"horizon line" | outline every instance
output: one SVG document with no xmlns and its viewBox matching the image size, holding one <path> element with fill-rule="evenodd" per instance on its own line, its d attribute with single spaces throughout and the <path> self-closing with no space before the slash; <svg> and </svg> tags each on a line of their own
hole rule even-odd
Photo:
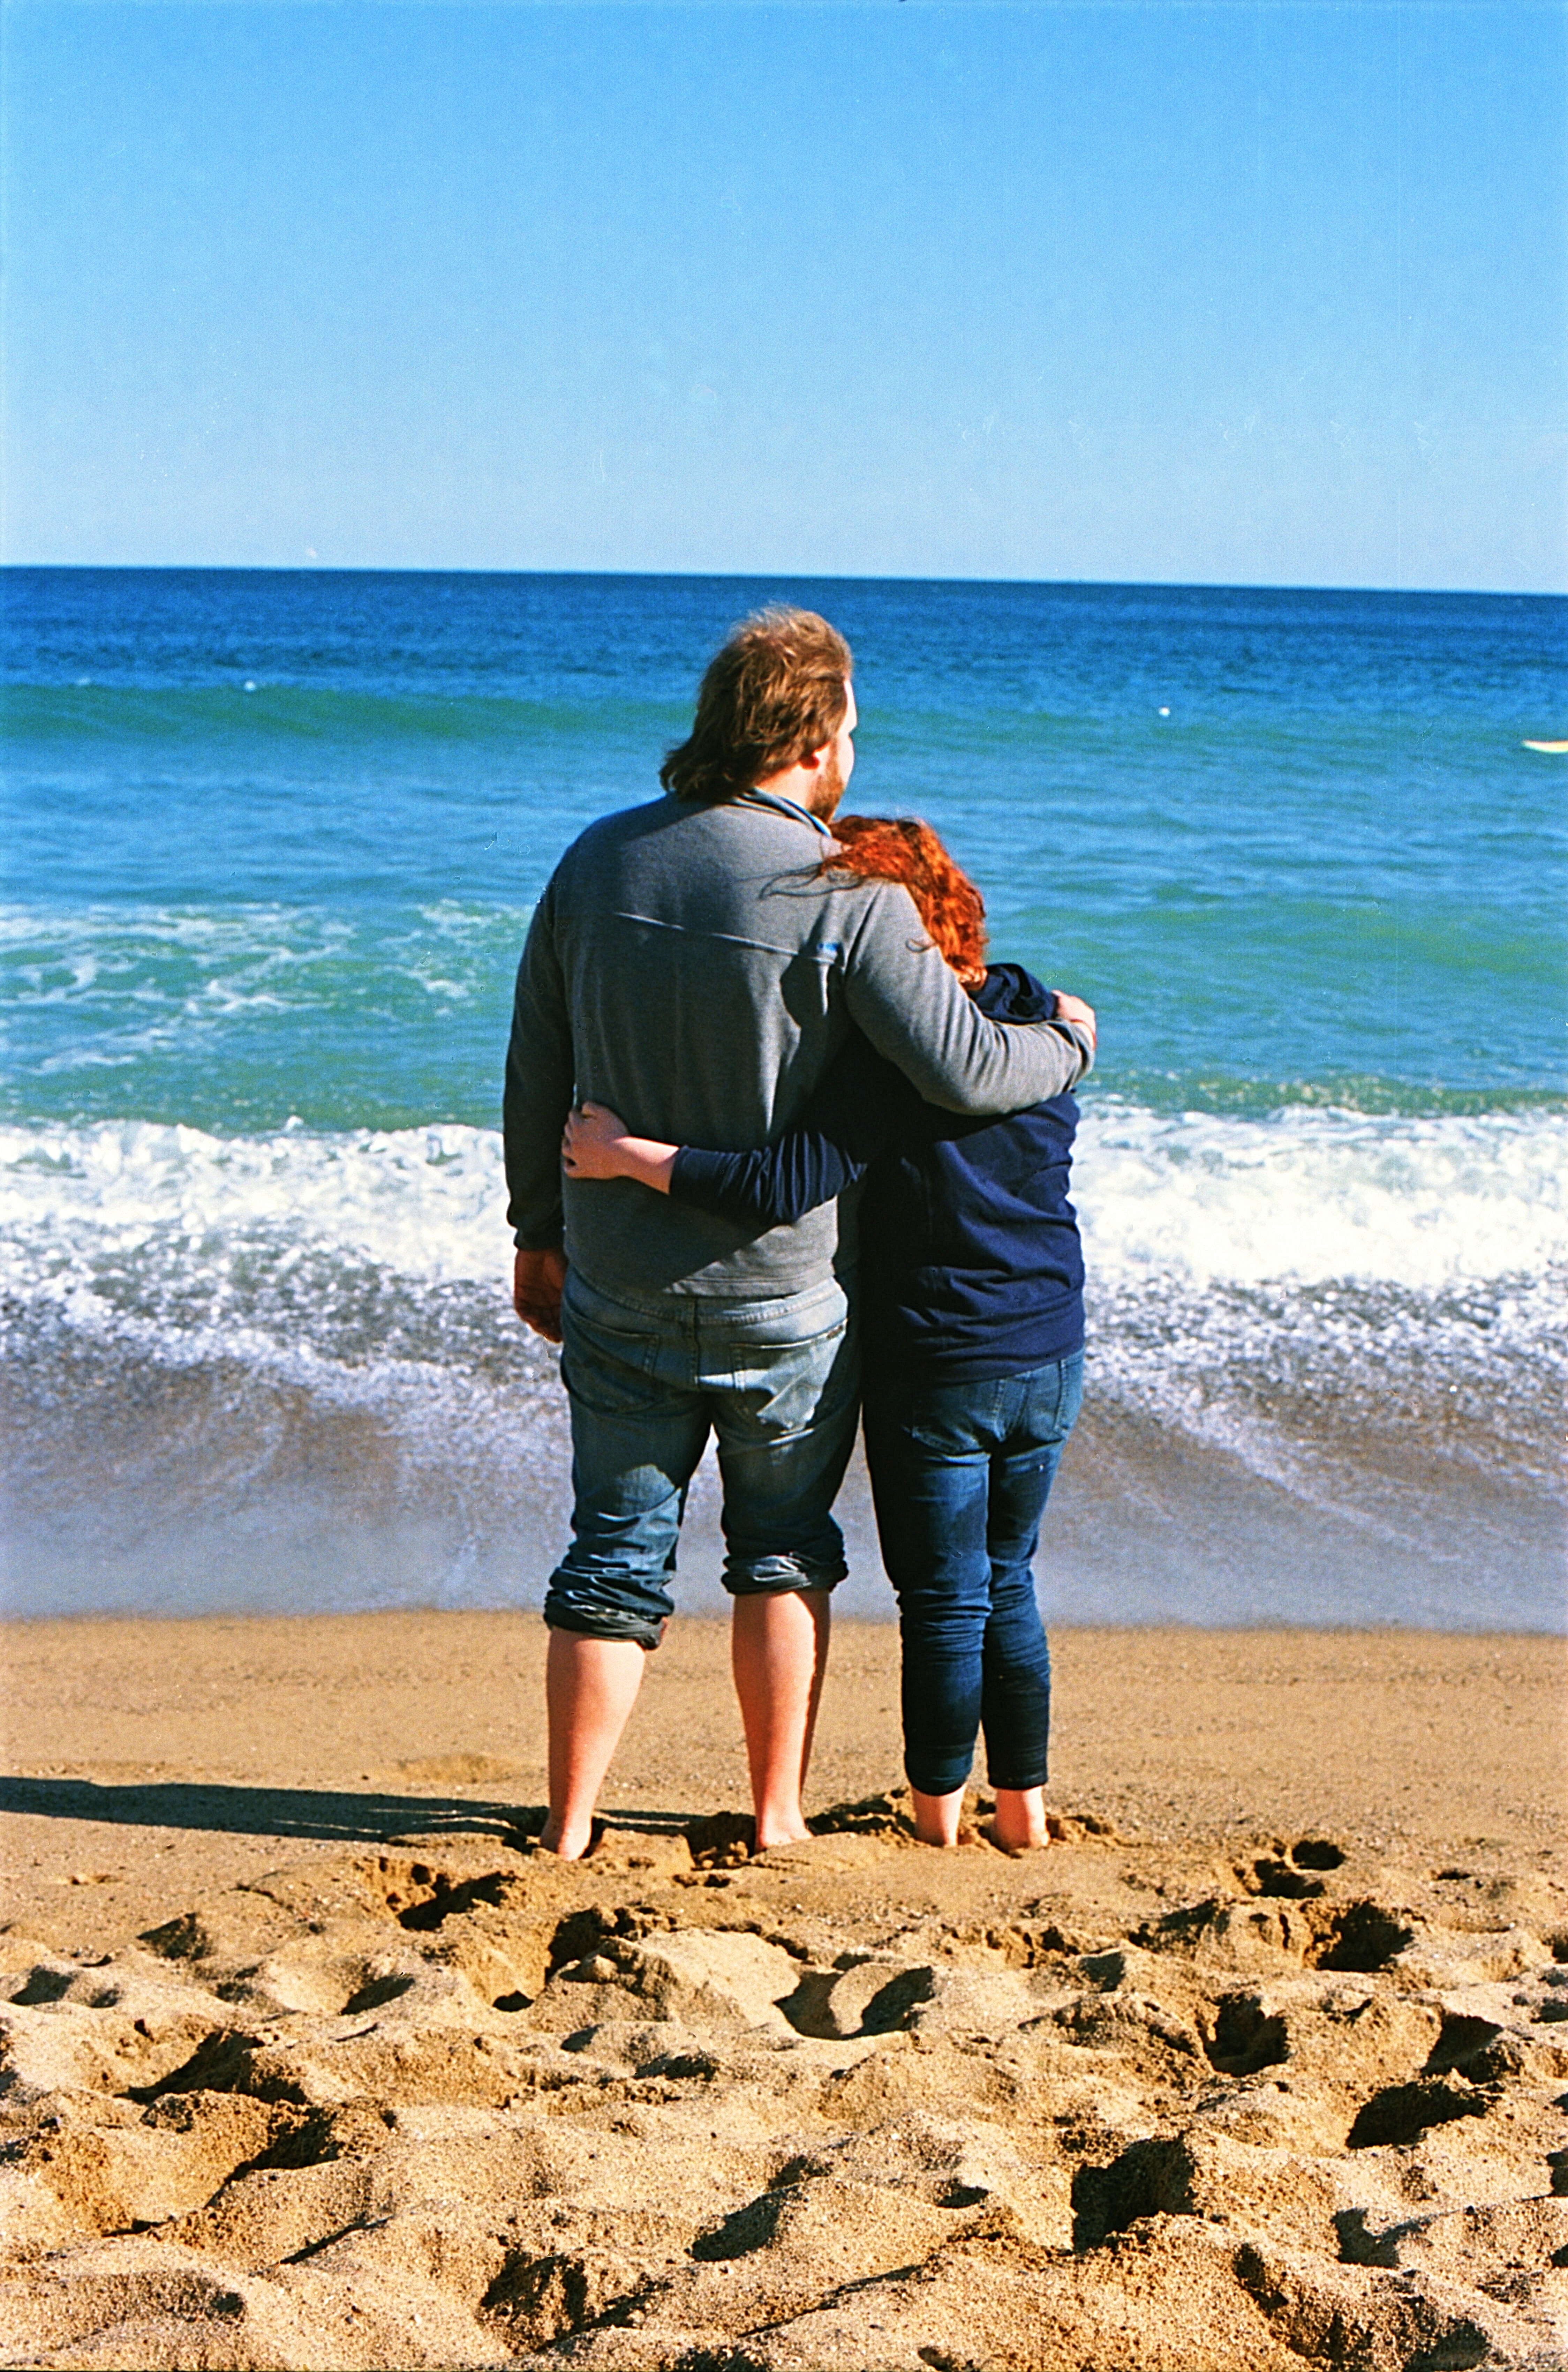
<svg viewBox="0 0 1568 2372">
<path fill-rule="evenodd" d="M 71 562 L 0 559 L 0 576 L 14 573 L 177 574 L 299 576 L 447 576 L 674 580 L 710 582 L 1010 586 L 1037 588 L 1315 593 L 1554 600 L 1568 599 L 1568 585 L 1556 588 L 1438 585 L 1335 584 L 1301 580 L 1243 580 L 1216 578 L 932 575 L 923 573 L 747 568 L 707 569 L 500 567 L 482 565 L 204 562 Z"/>
</svg>

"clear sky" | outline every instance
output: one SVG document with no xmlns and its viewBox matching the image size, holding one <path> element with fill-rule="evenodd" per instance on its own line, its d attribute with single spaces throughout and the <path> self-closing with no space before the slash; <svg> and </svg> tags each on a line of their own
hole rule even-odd
<svg viewBox="0 0 1568 2372">
<path fill-rule="evenodd" d="M 7 557 L 26 561 L 867 574 L 1563 589 L 1568 14 L 1557 4 L 1000 5 L 863 0 L 863 5 L 250 5 L 11 0 L 6 8 Z"/>
</svg>

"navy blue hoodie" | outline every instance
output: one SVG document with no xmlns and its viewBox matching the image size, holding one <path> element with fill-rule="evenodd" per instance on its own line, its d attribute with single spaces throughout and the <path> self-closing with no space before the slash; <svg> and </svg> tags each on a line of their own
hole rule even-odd
<svg viewBox="0 0 1568 2372">
<path fill-rule="evenodd" d="M 680 1149 L 671 1178 L 672 1197 L 747 1223 L 770 1227 L 793 1220 L 865 1177 L 860 1228 L 868 1378 L 954 1382 L 1008 1377 L 1065 1356 L 1083 1343 L 1083 1267 L 1076 1219 L 1066 1192 L 1078 1109 L 1071 1092 L 1002 1119 L 966 1118 L 923 1101 L 907 1079 L 855 1033 L 825 1074 L 799 1124 L 769 1147 L 741 1154 Z M 1022 966 L 1000 964 L 973 993 L 976 1005 L 993 1021 L 1049 1020 L 1055 1000 Z"/>
</svg>

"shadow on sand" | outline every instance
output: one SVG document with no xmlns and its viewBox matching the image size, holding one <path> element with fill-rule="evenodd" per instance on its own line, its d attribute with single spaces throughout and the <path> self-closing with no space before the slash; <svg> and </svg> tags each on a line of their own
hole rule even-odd
<svg viewBox="0 0 1568 2372">
<path fill-rule="evenodd" d="M 514 1850 L 528 1850 L 544 1820 L 543 1808 L 422 1795 L 273 1788 L 195 1782 L 147 1782 L 104 1785 L 87 1779 L 0 1775 L 0 1811 L 128 1827 L 174 1829 L 377 1845 L 416 1837 L 424 1844 L 442 1835 L 488 1835 Z M 620 1807 L 603 1814 L 607 1822 L 621 1828 L 672 1834 L 688 1825 L 691 1816 Z"/>
</svg>

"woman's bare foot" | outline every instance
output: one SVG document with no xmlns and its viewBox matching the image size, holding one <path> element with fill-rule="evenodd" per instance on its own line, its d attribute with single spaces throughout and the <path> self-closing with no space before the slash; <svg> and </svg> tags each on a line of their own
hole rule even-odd
<svg viewBox="0 0 1568 2372">
<path fill-rule="evenodd" d="M 995 1811 L 988 1832 L 993 1842 L 1003 1851 L 1013 1855 L 1043 1848 L 1051 1843 L 1043 1799 L 1043 1788 L 1038 1786 L 1026 1789 L 995 1788 Z"/>
<path fill-rule="evenodd" d="M 950 1848 L 959 1844 L 964 1792 L 961 1788 L 941 1796 L 928 1795 L 912 1786 L 911 1791 L 915 1833 L 919 1841 L 941 1848 Z"/>
</svg>

